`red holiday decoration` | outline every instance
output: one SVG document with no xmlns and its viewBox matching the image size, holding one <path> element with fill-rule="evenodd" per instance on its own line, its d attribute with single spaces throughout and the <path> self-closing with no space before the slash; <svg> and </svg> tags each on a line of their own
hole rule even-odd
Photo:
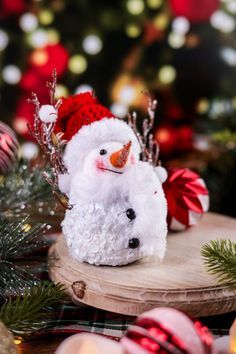
<svg viewBox="0 0 236 354">
<path fill-rule="evenodd" d="M 201 22 L 208 21 L 210 16 L 218 9 L 219 5 L 219 1 L 217 0 L 170 0 L 170 5 L 172 12 L 175 17 L 180 16 L 186 17 L 190 22 Z"/>
<path fill-rule="evenodd" d="M 26 1 L 24 0 L 1 0 L 0 3 L 0 17 L 3 18 L 9 17 L 12 16 L 18 16 L 24 12 L 26 8 Z"/>
<path fill-rule="evenodd" d="M 36 89 L 38 93 L 39 91 L 39 95 L 42 95 L 42 91 L 43 91 L 43 95 L 47 95 L 48 91 L 47 92 L 47 88 L 45 85 L 45 80 L 43 79 L 42 78 L 34 68 L 30 68 L 23 74 L 21 79 L 20 84 L 21 89 L 29 93 L 36 91 Z"/>
<path fill-rule="evenodd" d="M 65 98 L 62 99 L 62 103 L 59 108 L 58 113 L 58 117 L 57 122 L 55 128 L 55 133 L 63 132 L 65 140 L 70 140 L 74 134 L 76 134 L 80 130 L 82 126 L 90 124 L 95 121 L 100 120 L 104 118 L 110 118 L 114 117 L 112 113 L 105 107 L 98 103 L 97 98 L 93 96 L 91 92 L 86 92 L 65 99 Z"/>
<path fill-rule="evenodd" d="M 190 226 L 195 225 L 200 219 L 204 212 L 208 211 L 209 205 L 209 193 L 204 182 L 197 173 L 187 169 L 174 169 L 169 171 L 168 172 L 168 179 L 163 185 L 164 191 L 166 196 L 168 207 L 168 221 L 169 229 L 175 231 L 183 230 Z"/>
<path fill-rule="evenodd" d="M 140 315 L 133 325 L 130 326 L 125 336 L 121 339 L 121 343 L 126 350 L 130 354 L 142 353 L 169 354 L 181 353 L 186 354 L 193 354 L 206 353 L 211 354 L 215 352 L 214 347 L 214 341 L 209 329 L 198 320 L 192 319 L 183 313 L 175 309 L 169 308 L 157 308 Z"/>
<path fill-rule="evenodd" d="M 16 161 L 19 149 L 19 144 L 16 135 L 12 129 L 9 126 L 2 122 L 0 122 L 0 174 L 6 174 L 11 170 L 14 165 Z"/>
<path fill-rule="evenodd" d="M 30 56 L 30 63 L 37 73 L 41 76 L 45 78 L 50 78 L 52 73 L 53 69 L 56 69 L 58 77 L 61 77 L 65 72 L 67 68 L 69 56 L 68 51 L 60 44 L 53 45 L 48 45 L 43 48 L 36 49 Z"/>
<path fill-rule="evenodd" d="M 162 124 L 157 130 L 155 134 L 155 137 L 160 147 L 160 150 L 162 154 L 166 154 L 166 155 L 171 153 L 174 151 L 187 151 L 192 149 L 193 145 L 193 130 L 191 126 L 185 125 L 179 127 L 175 127 L 170 124 Z"/>
</svg>

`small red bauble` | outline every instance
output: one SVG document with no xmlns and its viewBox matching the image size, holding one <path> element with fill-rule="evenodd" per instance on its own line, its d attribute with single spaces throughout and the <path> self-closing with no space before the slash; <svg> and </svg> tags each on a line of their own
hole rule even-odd
<svg viewBox="0 0 236 354">
<path fill-rule="evenodd" d="M 82 127 L 82 126 L 91 124 L 92 122 L 100 120 L 104 118 L 110 118 L 114 117 L 112 113 L 105 107 L 98 103 L 97 97 L 96 99 L 91 92 L 87 92 L 76 95 L 68 97 L 67 99 L 63 98 L 60 106 L 58 110 L 58 117 L 57 122 L 55 128 L 56 133 L 60 132 L 64 132 L 64 140 L 70 140 Z"/>
<path fill-rule="evenodd" d="M 194 225 L 199 221 L 203 214 L 203 213 L 207 211 L 209 207 L 209 193 L 204 182 L 198 174 L 188 169 L 173 169 L 168 171 L 168 176 L 167 181 L 162 185 L 166 196 L 168 207 L 168 221 L 169 229 L 175 231 L 183 230 Z"/>
<path fill-rule="evenodd" d="M 33 52 L 30 58 L 30 63 L 32 67 L 41 76 L 45 78 L 50 78 L 53 70 L 56 69 L 58 77 L 60 77 L 66 72 L 68 63 L 69 55 L 67 50 L 60 44 L 53 45 L 48 45 L 43 48 L 37 49 Z"/>
<path fill-rule="evenodd" d="M 201 22 L 208 21 L 211 15 L 218 9 L 219 5 L 219 1 L 217 0 L 170 0 L 170 5 L 172 12 L 175 17 L 180 16 L 186 17 L 190 22 Z"/>
<path fill-rule="evenodd" d="M 175 309 L 169 308 L 157 308 L 144 313 L 129 327 L 125 336 L 121 339 L 121 343 L 128 354 L 147 354 L 151 353 L 160 354 L 173 354 L 177 353 L 188 354 L 214 354 L 214 349 L 213 338 L 207 327 L 197 320 L 193 320 L 183 313 Z"/>
</svg>

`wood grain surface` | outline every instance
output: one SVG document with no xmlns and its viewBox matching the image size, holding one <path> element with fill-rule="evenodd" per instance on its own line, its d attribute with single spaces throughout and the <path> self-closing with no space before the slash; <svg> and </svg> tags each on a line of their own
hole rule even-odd
<svg viewBox="0 0 236 354">
<path fill-rule="evenodd" d="M 168 235 L 167 255 L 162 263 L 151 259 L 139 261 L 129 265 L 120 267 L 99 266 L 99 267 L 75 261 L 69 256 L 63 235 L 59 237 L 57 243 L 50 248 L 50 256 L 56 259 L 50 267 L 50 276 L 53 281 L 64 283 L 74 303 L 82 302 L 89 305 L 106 310 L 124 314 L 137 315 L 156 306 L 169 306 L 178 308 L 186 311 L 193 316 L 207 316 L 236 310 L 236 298 L 234 293 L 217 284 L 216 280 L 206 272 L 200 252 L 202 245 L 209 240 L 219 238 L 229 238 L 236 241 L 236 220 L 225 216 L 208 213 L 198 225 L 183 232 Z"/>
</svg>

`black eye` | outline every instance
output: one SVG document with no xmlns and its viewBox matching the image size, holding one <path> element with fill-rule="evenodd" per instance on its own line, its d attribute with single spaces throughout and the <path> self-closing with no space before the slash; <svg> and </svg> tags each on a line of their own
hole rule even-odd
<svg viewBox="0 0 236 354">
<path fill-rule="evenodd" d="M 126 214 L 127 216 L 131 221 L 135 219 L 136 217 L 135 211 L 131 208 L 130 208 L 126 210 Z"/>
<path fill-rule="evenodd" d="M 133 238 L 129 240 L 129 248 L 134 249 L 138 248 L 140 244 L 140 242 L 138 238 Z"/>
<path fill-rule="evenodd" d="M 104 155 L 107 154 L 107 150 L 103 149 L 100 150 L 100 155 Z"/>
</svg>

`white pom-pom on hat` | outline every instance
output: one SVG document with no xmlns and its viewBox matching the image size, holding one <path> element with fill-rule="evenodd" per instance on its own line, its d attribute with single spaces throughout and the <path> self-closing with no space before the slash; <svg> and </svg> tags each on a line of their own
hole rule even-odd
<svg viewBox="0 0 236 354">
<path fill-rule="evenodd" d="M 156 166 L 158 167 L 155 167 L 155 171 L 159 178 L 162 184 L 163 183 L 167 180 L 168 175 L 167 171 L 164 167 L 160 166 Z"/>
<path fill-rule="evenodd" d="M 58 114 L 57 110 L 54 106 L 50 105 L 42 105 L 39 110 L 39 116 L 40 120 L 44 123 L 53 123 L 57 120 Z"/>
</svg>

